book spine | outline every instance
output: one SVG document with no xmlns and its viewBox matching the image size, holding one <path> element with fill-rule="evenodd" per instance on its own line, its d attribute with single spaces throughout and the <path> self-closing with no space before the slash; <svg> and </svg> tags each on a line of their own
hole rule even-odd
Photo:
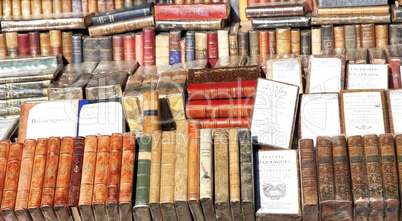
<svg viewBox="0 0 402 221">
<path fill-rule="evenodd" d="M 100 61 L 113 61 L 113 49 L 112 36 L 101 36 L 103 37 L 98 37 L 99 47 L 99 51 Z"/>
<path fill-rule="evenodd" d="M 239 157 L 240 159 L 239 152 L 239 144 L 238 129 L 230 129 L 229 132 L 229 181 L 230 187 L 229 191 L 230 195 L 230 205 L 232 217 L 233 220 L 243 220 L 241 211 L 240 196 L 240 170 Z"/>
<path fill-rule="evenodd" d="M 111 135 L 110 152 L 110 160 L 108 165 L 109 169 L 108 168 L 109 173 L 107 179 L 107 198 L 106 202 L 107 208 L 108 220 L 118 221 L 119 219 L 118 205 L 119 201 L 120 178 L 121 174 L 122 162 L 123 135 L 119 133 L 114 133 Z"/>
<path fill-rule="evenodd" d="M 190 61 L 195 60 L 195 32 L 189 31 L 190 32 L 186 32 L 186 61 Z"/>
<path fill-rule="evenodd" d="M 281 57 L 282 57 L 291 53 L 291 29 L 289 28 L 279 28 L 277 29 L 276 30 L 276 43 L 277 49 L 276 47 L 277 54 Z"/>
<path fill-rule="evenodd" d="M 49 13 L 51 13 L 54 12 L 52 13 L 58 14 L 62 13 L 62 0 L 52 0 L 53 5 L 52 12 Z"/>
<path fill-rule="evenodd" d="M 214 118 L 233 117 L 250 117 L 251 115 L 253 105 L 250 99 L 241 99 L 236 101 L 230 100 L 220 100 L 198 101 L 189 101 L 186 107 L 186 116 L 189 118 L 206 118 L 210 117 Z"/>
<path fill-rule="evenodd" d="M 239 50 L 239 55 L 242 56 L 248 56 L 249 54 L 249 33 L 247 32 L 239 32 L 238 36 Z"/>
<path fill-rule="evenodd" d="M 33 56 L 39 55 L 40 54 L 39 47 L 40 47 L 39 42 L 39 36 L 38 32 L 30 32 L 29 35 L 30 54 Z"/>
<path fill-rule="evenodd" d="M 396 154 L 397 164 L 398 174 L 401 174 L 402 172 L 402 135 L 400 134 L 399 134 L 395 136 L 395 140 Z M 398 176 L 399 178 L 399 188 L 401 188 L 402 186 L 402 176 Z M 399 196 L 401 197 L 401 193 Z"/>
<path fill-rule="evenodd" d="M 147 92 L 143 93 L 143 120 L 144 134 L 151 135 L 154 130 L 159 130 L 159 104 L 158 93 L 154 91 L 150 92 Z"/>
<path fill-rule="evenodd" d="M 121 175 L 120 179 L 119 202 L 120 206 L 119 207 L 121 220 L 132 220 L 132 200 L 133 184 L 134 176 L 135 148 L 136 150 L 135 141 L 135 133 L 125 133 L 123 138 L 122 161 Z"/>
<path fill-rule="evenodd" d="M 333 25 L 322 25 L 321 28 L 322 35 L 321 39 L 322 43 L 321 42 L 322 48 L 323 55 L 324 54 L 331 54 L 333 53 L 334 45 L 334 29 Z"/>
<path fill-rule="evenodd" d="M 214 68 L 218 60 L 218 36 L 216 31 L 212 31 L 207 33 L 207 39 L 208 43 L 207 47 L 208 51 L 208 61 L 213 68 Z"/>
<path fill-rule="evenodd" d="M 300 29 L 295 28 L 297 29 L 291 29 L 291 54 L 299 56 L 300 54 Z"/>
<path fill-rule="evenodd" d="M 73 47 L 72 42 L 73 32 L 62 32 L 62 53 L 68 64 L 69 62 L 69 64 L 73 63 Z"/>
<path fill-rule="evenodd" d="M 72 11 L 73 12 L 82 12 L 82 1 L 80 0 L 71 0 L 72 8 L 71 7 Z"/>
<path fill-rule="evenodd" d="M 111 14 L 96 16 L 92 17 L 93 25 L 96 25 L 95 26 L 107 24 L 123 21 L 128 20 L 144 17 L 153 15 L 152 14 L 149 5 L 147 5 L 147 6 L 135 8 L 135 9 L 118 12 Z"/>
<path fill-rule="evenodd" d="M 255 89 L 256 81 L 242 81 L 241 83 L 235 82 L 218 83 L 204 84 L 193 84 L 189 85 L 187 89 L 188 95 L 188 100 L 203 100 L 228 99 L 232 98 L 234 99 L 251 97 L 255 94 Z"/>
<path fill-rule="evenodd" d="M 68 210 L 67 204 L 69 191 L 70 181 L 70 176 L 72 161 L 74 146 L 74 138 L 70 137 L 63 137 L 61 141 L 59 164 L 57 175 L 56 187 L 55 191 L 54 202 L 54 208 L 58 217 L 58 219 L 63 220 L 69 219 L 70 217 Z"/>
<path fill-rule="evenodd" d="M 12 0 L 12 15 L 15 16 L 20 16 L 21 14 L 21 1 L 19 0 Z"/>
<path fill-rule="evenodd" d="M 72 52 L 73 58 L 72 56 L 73 62 L 74 63 L 82 63 L 83 59 L 82 50 L 82 35 L 80 34 L 74 34 L 72 37 Z"/>
<path fill-rule="evenodd" d="M 124 41 L 123 45 L 124 51 L 124 60 L 136 60 L 136 50 L 135 52 L 136 43 L 135 34 L 133 33 L 126 33 L 124 36 Z"/>
<path fill-rule="evenodd" d="M 253 149 L 251 139 L 251 131 L 248 130 L 238 131 L 240 150 L 240 170 L 241 192 L 242 210 L 243 218 L 246 220 L 254 220 L 255 209 L 254 208 L 254 199 L 253 166 Z"/>
<path fill-rule="evenodd" d="M 222 29 L 224 30 L 219 30 L 217 31 L 218 41 L 218 57 L 220 58 L 225 57 L 229 57 L 229 29 Z"/>
<path fill-rule="evenodd" d="M 80 189 L 79 202 L 78 204 L 80 209 L 80 213 L 83 220 L 94 220 L 92 209 L 92 202 L 94 182 L 95 170 L 96 159 L 97 153 L 98 140 L 96 136 L 86 136 L 85 139 L 84 151 L 83 160 L 81 185 Z"/>
<path fill-rule="evenodd" d="M 186 61 L 186 39 L 184 36 L 180 41 L 181 58 L 181 63 L 185 63 Z"/>
<path fill-rule="evenodd" d="M 40 0 L 32 0 L 31 3 L 31 9 L 32 15 L 37 15 L 42 14 L 42 1 Z"/>
<path fill-rule="evenodd" d="M 128 7 L 133 6 L 133 0 L 124 0 L 124 7 Z"/>
<path fill-rule="evenodd" d="M 140 33 L 136 33 L 135 38 L 135 60 L 137 60 L 142 67 L 143 65 L 143 36 L 142 32 L 138 32 Z"/>
<path fill-rule="evenodd" d="M 161 175 L 162 177 L 161 168 L 161 162 L 162 144 L 162 133 L 159 129 L 155 131 L 153 131 L 152 136 L 151 162 L 150 171 L 150 183 L 149 198 L 150 208 L 153 219 L 162 220 L 162 217 L 160 208 L 161 196 L 160 198 L 161 192 Z"/>
<path fill-rule="evenodd" d="M 336 136 L 332 138 L 333 152 L 333 161 L 334 173 L 335 195 L 335 200 L 347 201 L 351 201 L 350 173 L 348 157 L 346 140 L 345 136 Z"/>
<path fill-rule="evenodd" d="M 375 39 L 375 31 L 374 24 L 361 24 L 361 47 L 369 49 L 369 48 L 373 48 L 376 46 Z"/>
<path fill-rule="evenodd" d="M 76 137 L 74 140 L 74 147 L 72 155 L 70 175 L 70 180 L 68 192 L 68 196 L 67 205 L 74 220 L 80 220 L 80 214 L 78 208 L 78 203 L 79 199 L 81 182 L 83 166 L 83 159 L 85 139 L 84 137 Z"/>
<path fill-rule="evenodd" d="M 82 39 L 82 43 L 83 47 L 82 46 L 83 54 L 83 62 L 99 62 L 100 60 L 100 54 L 99 39 L 97 38 L 93 38 L 86 36 L 85 35 Z"/>
<path fill-rule="evenodd" d="M 97 9 L 96 1 L 94 0 L 82 0 L 81 2 L 82 12 L 92 12 L 97 13 L 93 10 L 96 8 Z M 91 11 L 89 7 L 89 6 L 91 5 Z"/>
<path fill-rule="evenodd" d="M 181 35 L 181 31 L 179 30 L 172 30 L 171 32 L 170 30 L 169 41 L 169 52 L 170 50 L 169 57 L 169 65 L 173 65 L 181 62 L 181 50 L 180 45 Z"/>
<path fill-rule="evenodd" d="M 213 220 L 215 217 L 215 211 L 213 203 L 213 182 L 214 178 L 213 171 L 213 160 L 212 137 L 212 129 L 201 129 L 200 132 L 200 191 L 200 199 L 202 206 L 204 214 L 206 220 Z"/>
<path fill-rule="evenodd" d="M 4 0 L 2 1 L 3 5 L 3 16 L 12 16 L 12 0 Z"/>
<path fill-rule="evenodd" d="M 7 164 L 6 177 L 4 183 L 4 187 L 0 211 L 3 216 L 6 220 L 17 220 L 13 211 L 15 207 L 15 204 L 19 179 L 23 148 L 23 143 L 14 143 L 10 145 L 9 155 Z"/>
<path fill-rule="evenodd" d="M 311 30 L 302 30 L 300 33 L 300 44 L 301 52 L 300 50 L 301 55 L 311 55 Z"/>
<path fill-rule="evenodd" d="M 112 39 L 113 49 L 113 60 L 116 61 L 124 60 L 124 35 L 118 34 L 119 35 L 114 35 Z"/>
<path fill-rule="evenodd" d="M 158 66 L 162 66 L 169 65 L 169 55 L 170 51 L 166 49 L 170 48 L 169 47 L 169 35 L 166 33 L 161 33 L 155 36 L 155 65 Z"/>
<path fill-rule="evenodd" d="M 115 0 L 115 8 L 117 9 L 125 7 L 124 6 L 124 0 Z"/>
<path fill-rule="evenodd" d="M 331 8 L 318 8 L 317 13 L 320 15 L 337 15 L 356 14 L 380 14 L 389 13 L 389 8 L 388 4 L 383 6 L 376 6 L 356 7 L 351 7 Z"/>
<path fill-rule="evenodd" d="M 51 30 L 49 31 L 50 37 L 50 53 L 53 55 L 61 54 L 62 52 L 61 34 L 61 31 L 59 30 Z"/>
<path fill-rule="evenodd" d="M 332 149 L 331 137 L 318 137 L 316 143 L 317 141 L 317 168 L 318 176 L 319 198 L 320 202 L 322 202 L 330 200 L 334 200 L 335 192 L 334 185 L 334 181 Z"/>
<path fill-rule="evenodd" d="M 389 44 L 391 45 L 400 44 L 401 40 L 401 34 L 402 34 L 401 30 L 401 26 L 398 24 L 390 24 L 389 27 Z"/>
<path fill-rule="evenodd" d="M 239 54 L 238 41 L 238 37 L 237 33 L 233 33 L 235 34 L 230 34 L 229 37 L 229 55 L 232 56 L 238 56 Z"/>
<path fill-rule="evenodd" d="M 115 9 L 115 0 L 106 0 L 106 10 L 111 10 Z"/>
<path fill-rule="evenodd" d="M 260 54 L 259 47 L 259 41 L 260 43 L 259 36 L 259 31 L 250 31 L 249 34 L 249 42 L 250 56 L 256 56 Z"/>
<path fill-rule="evenodd" d="M 49 55 L 51 54 L 50 39 L 50 34 L 48 33 L 41 33 L 39 34 L 40 40 L 40 45 L 41 55 Z"/>
<path fill-rule="evenodd" d="M 7 55 L 11 57 L 16 57 L 19 55 L 18 52 L 18 36 L 17 32 L 7 32 L 5 33 L 6 37 Z"/>
<path fill-rule="evenodd" d="M 264 31 L 262 29 L 259 33 L 260 48 L 259 51 L 260 51 L 260 55 L 267 55 L 268 53 L 268 43 L 269 45 L 268 38 L 268 31 Z"/>
<path fill-rule="evenodd" d="M 214 136 L 215 147 L 214 156 L 214 161 L 215 169 L 214 167 L 215 180 L 214 185 L 215 183 L 215 203 L 216 215 L 217 219 L 223 219 L 230 218 L 229 199 L 229 142 L 228 131 L 215 131 Z"/>
<path fill-rule="evenodd" d="M 97 9 L 99 12 L 107 10 L 106 9 L 106 0 L 97 0 Z"/>
<path fill-rule="evenodd" d="M 0 57 L 2 58 L 7 56 L 7 48 L 6 37 L 5 33 L 0 33 Z"/>
<path fill-rule="evenodd" d="M 388 24 L 384 24 L 380 25 L 375 25 L 375 46 L 378 48 L 383 48 L 387 46 L 388 44 Z"/>
<path fill-rule="evenodd" d="M 17 34 L 18 42 L 18 52 L 19 56 L 24 56 L 31 55 L 30 52 L 29 37 L 30 36 L 26 33 L 22 34 Z"/>
<path fill-rule="evenodd" d="M 311 39 L 312 51 L 312 55 L 318 55 L 322 54 L 321 36 L 322 34 L 321 27 L 313 27 L 311 30 Z"/>
<path fill-rule="evenodd" d="M 144 28 L 143 31 L 143 62 L 144 66 L 148 66 L 155 65 L 155 29 L 153 28 Z"/>
<path fill-rule="evenodd" d="M 345 48 L 347 49 L 352 48 L 356 48 L 356 29 L 354 25 L 345 25 L 344 28 L 344 32 Z"/>
<path fill-rule="evenodd" d="M 176 132 L 174 131 L 164 131 L 162 135 L 161 161 L 160 176 L 160 200 L 162 216 L 164 220 L 177 220 L 176 213 L 174 207 L 174 194 L 175 184 L 174 180 L 175 170 L 175 154 Z"/>
<path fill-rule="evenodd" d="M 72 12 L 72 0 L 61 0 L 61 12 L 65 13 Z"/>
<path fill-rule="evenodd" d="M 355 25 L 356 41 L 356 48 L 361 48 L 362 46 L 362 42 L 361 33 L 362 35 L 361 31 L 362 27 L 359 23 L 359 25 Z"/>
<path fill-rule="evenodd" d="M 4 188 L 4 184 L 6 177 L 6 172 L 8 159 L 10 147 L 11 142 L 8 140 L 3 140 L 1 141 L 0 142 L 0 199 L 2 199 L 2 196 Z"/>
<path fill-rule="evenodd" d="M 42 193 L 43 182 L 46 166 L 46 156 L 48 149 L 48 139 L 42 138 L 38 138 L 37 140 L 35 153 L 33 171 L 30 188 L 29 196 L 28 209 L 32 218 L 35 220 L 44 220 L 42 213 L 40 210 L 40 205 Z"/>
<path fill-rule="evenodd" d="M 21 0 L 21 15 L 26 16 L 26 15 L 30 15 L 31 13 L 31 1 L 29 0 Z"/>
<path fill-rule="evenodd" d="M 56 221 L 58 219 L 53 209 L 53 206 L 55 193 L 57 174 L 59 158 L 60 150 L 60 137 L 50 137 L 49 142 L 46 163 L 46 167 L 43 184 L 41 202 L 41 209 L 45 220 L 52 220 Z"/>
<path fill-rule="evenodd" d="M 334 27 L 334 48 L 345 48 L 345 31 L 344 26 L 338 26 Z"/>
<path fill-rule="evenodd" d="M 206 59 L 208 59 L 208 34 L 205 32 L 196 32 L 195 35 L 195 60 Z"/>
<path fill-rule="evenodd" d="M 274 29 L 270 29 L 272 30 L 268 30 L 268 54 L 276 54 L 276 30 Z"/>
<path fill-rule="evenodd" d="M 196 119 L 200 121 L 200 127 L 201 129 L 212 128 L 234 128 L 238 127 L 247 128 L 250 126 L 250 118 L 245 117 L 241 118 L 216 118 L 214 119 L 210 118 Z"/>
</svg>

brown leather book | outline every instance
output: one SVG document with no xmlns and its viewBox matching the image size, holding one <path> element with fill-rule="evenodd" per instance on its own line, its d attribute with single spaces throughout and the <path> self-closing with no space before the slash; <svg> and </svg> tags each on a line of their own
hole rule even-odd
<svg viewBox="0 0 402 221">
<path fill-rule="evenodd" d="M 49 55 L 51 54 L 50 43 L 50 35 L 47 31 L 47 33 L 40 33 L 40 54 L 43 55 Z"/>
<path fill-rule="evenodd" d="M 355 25 L 356 42 L 356 48 L 361 48 L 362 46 L 361 30 L 361 25 L 359 24 L 357 25 Z"/>
<path fill-rule="evenodd" d="M 260 54 L 259 47 L 259 31 L 253 30 L 249 32 L 249 44 L 250 56 L 256 56 Z"/>
<path fill-rule="evenodd" d="M 212 118 L 235 117 L 251 117 L 252 107 L 253 109 L 253 103 L 251 99 L 237 99 L 233 100 L 207 100 L 193 101 L 189 101 L 186 106 L 186 114 L 187 118 L 191 119 L 198 118 Z"/>
<path fill-rule="evenodd" d="M 46 166 L 46 157 L 48 149 L 48 139 L 42 138 L 38 138 L 37 140 L 35 154 L 34 162 L 33 171 L 30 188 L 30 193 L 29 197 L 28 210 L 31 216 L 34 221 L 44 221 L 42 213 L 40 209 L 40 204 L 41 200 L 43 183 Z"/>
<path fill-rule="evenodd" d="M 384 5 L 382 6 L 376 6 L 356 7 L 350 7 L 330 8 L 318 8 L 317 13 L 320 15 L 339 15 L 358 14 L 380 14 L 389 13 L 389 9 L 390 9 L 389 5 Z"/>
<path fill-rule="evenodd" d="M 2 58 L 7 56 L 7 48 L 6 37 L 5 33 L 0 33 L 0 57 Z"/>
<path fill-rule="evenodd" d="M 7 55 L 11 57 L 16 57 L 19 55 L 18 52 L 18 36 L 17 32 L 6 32 L 5 35 L 6 35 L 6 39 Z"/>
<path fill-rule="evenodd" d="M 322 38 L 321 37 L 322 44 L 322 50 L 323 54 L 333 54 L 334 44 L 334 29 L 333 25 L 323 25 L 321 26 Z"/>
<path fill-rule="evenodd" d="M 239 144 L 238 129 L 234 128 L 229 130 L 229 181 L 230 204 L 232 219 L 234 221 L 243 221 L 241 206 L 240 187 L 240 164 L 239 157 L 240 159 Z"/>
<path fill-rule="evenodd" d="M 259 48 L 260 54 L 263 54 L 267 55 L 268 53 L 268 42 L 269 44 L 268 37 L 268 31 L 261 30 L 259 33 L 259 42 L 260 50 Z"/>
<path fill-rule="evenodd" d="M 156 24 L 155 23 L 153 16 L 148 16 L 144 17 L 132 19 L 101 25 L 88 27 L 88 31 L 89 35 L 92 37 L 102 36 L 115 34 L 122 33 L 144 28 L 147 27 L 152 27 Z"/>
<path fill-rule="evenodd" d="M 61 5 L 62 11 L 63 13 L 72 12 L 72 0 L 61 0 Z"/>
<path fill-rule="evenodd" d="M 229 141 L 228 132 L 225 130 L 218 130 L 214 132 L 214 159 L 214 163 L 215 187 L 214 185 L 215 193 L 215 205 L 216 215 L 217 219 L 222 220 L 231 220 L 231 214 L 229 202 Z"/>
<path fill-rule="evenodd" d="M 0 142 L 0 199 L 2 199 L 3 190 L 4 188 L 5 176 L 7 167 L 7 163 L 9 154 L 10 144 L 11 142 L 8 140 L 3 140 L 1 141 Z M 0 202 L 1 204 L 1 200 Z"/>
<path fill-rule="evenodd" d="M 306 2 L 294 1 L 259 1 L 259 3 L 255 3 L 249 4 L 245 11 L 247 18 L 266 17 L 271 17 L 292 16 L 299 16 L 303 15 L 308 11 L 308 7 Z M 282 2 L 280 3 L 273 3 L 275 2 Z"/>
<path fill-rule="evenodd" d="M 268 30 L 268 42 L 269 40 L 268 47 L 268 53 L 271 54 L 276 54 L 276 30 L 274 29 L 270 29 L 272 30 Z"/>
<path fill-rule="evenodd" d="M 375 25 L 375 47 L 380 48 L 386 47 L 388 44 L 388 24 L 377 24 L 379 25 Z"/>
<path fill-rule="evenodd" d="M 61 54 L 62 52 L 61 31 L 59 30 L 51 30 L 49 31 L 50 37 L 50 50 L 52 55 L 54 55 Z"/>
<path fill-rule="evenodd" d="M 60 153 L 59 162 L 59 169 L 58 167 L 56 186 L 55 192 L 54 209 L 59 220 L 66 220 L 70 219 L 70 214 L 67 205 L 70 182 L 70 177 L 72 161 L 74 146 L 74 137 L 63 137 L 61 141 Z"/>
<path fill-rule="evenodd" d="M 344 26 L 338 26 L 334 27 L 334 48 L 345 48 L 345 31 Z"/>
<path fill-rule="evenodd" d="M 50 137 L 48 144 L 48 150 L 47 155 L 45 172 L 42 191 L 41 204 L 41 209 L 45 220 L 50 221 L 57 221 L 58 219 L 53 209 L 54 200 L 56 184 L 57 175 L 59 158 L 60 150 L 60 137 Z"/>
<path fill-rule="evenodd" d="M 395 136 L 396 155 L 397 163 L 398 174 L 401 174 L 402 172 L 402 134 L 399 134 Z M 402 186 L 402 176 L 399 176 L 399 188 L 401 188 Z M 399 194 L 399 200 L 401 201 L 402 194 Z"/>
<path fill-rule="evenodd" d="M 32 139 L 26 139 L 24 142 L 24 146 L 22 156 L 21 166 L 17 193 L 15 205 L 15 213 L 17 217 L 21 220 L 31 220 L 31 218 L 28 211 L 29 193 L 32 175 L 34 161 L 36 144 L 36 140 Z"/>
<path fill-rule="evenodd" d="M 153 131 L 158 130 L 159 130 L 159 105 L 158 92 L 154 91 L 150 91 L 152 92 L 145 92 L 143 95 L 143 131 L 145 135 L 151 135 Z"/>
<path fill-rule="evenodd" d="M 278 56 L 283 57 L 286 55 L 291 53 L 291 29 L 289 28 L 279 28 L 277 29 L 276 30 L 276 50 Z"/>
<path fill-rule="evenodd" d="M 303 208 L 303 217 L 308 220 L 315 221 L 319 221 L 318 212 L 317 175 L 316 160 L 314 146 L 314 141 L 311 139 L 300 139 L 299 142 L 299 150 L 300 172 L 301 186 L 302 190 Z"/>
<path fill-rule="evenodd" d="M 368 48 L 373 48 L 376 46 L 375 39 L 375 31 L 374 24 L 361 24 L 361 39 L 362 47 L 365 48 L 370 49 Z"/>
<path fill-rule="evenodd" d="M 62 32 L 62 52 L 63 56 L 66 60 L 68 64 L 72 64 L 73 62 L 73 51 L 72 40 L 73 32 L 67 31 L 69 32 Z"/>
<path fill-rule="evenodd" d="M 398 185 L 397 162 L 396 160 L 394 139 L 392 134 L 383 134 L 379 136 L 379 142 L 381 157 L 382 173 L 384 193 L 385 209 L 384 220 L 399 220 L 399 213 L 400 207 Z"/>
<path fill-rule="evenodd" d="M 196 60 L 203 59 L 208 59 L 208 34 L 205 32 L 196 32 L 195 35 L 195 58 Z"/>
<path fill-rule="evenodd" d="M 12 12 L 13 16 L 20 16 L 21 14 L 21 1 L 19 0 L 12 0 Z"/>
<path fill-rule="evenodd" d="M 119 35 L 114 35 L 112 39 L 113 45 L 113 60 L 115 61 L 124 60 L 124 35 L 117 34 Z"/>
<path fill-rule="evenodd" d="M 98 145 L 96 161 L 95 177 L 94 182 L 93 193 L 92 204 L 95 220 L 107 220 L 106 204 L 107 194 L 107 184 L 109 173 L 109 168 L 111 140 L 111 136 L 107 135 L 101 135 L 98 139 Z"/>
<path fill-rule="evenodd" d="M 37 15 L 42 14 L 42 1 L 40 0 L 32 0 L 31 3 L 31 9 L 32 15 Z"/>
<path fill-rule="evenodd" d="M 16 200 L 17 190 L 19 179 L 20 169 L 23 151 L 23 143 L 14 143 L 10 145 L 9 155 L 7 165 L 7 169 L 5 175 L 6 177 L 4 183 L 4 187 L 1 204 L 0 211 L 1 215 L 3 216 L 5 220 L 18 220 L 14 213 L 14 211 Z"/>
<path fill-rule="evenodd" d="M 11 16 L 12 14 L 12 1 L 10 0 L 4 0 L 2 1 L 3 11 L 3 16 Z"/>
<path fill-rule="evenodd" d="M 152 142 L 151 159 L 150 180 L 149 203 L 152 219 L 156 221 L 163 221 L 162 217 L 160 205 L 160 200 L 161 168 L 161 163 L 162 133 L 160 130 L 157 130 L 152 132 Z"/>
<path fill-rule="evenodd" d="M 98 140 L 96 136 L 90 136 L 85 136 L 84 156 L 83 163 L 83 167 L 80 191 L 79 202 L 80 213 L 83 220 L 84 221 L 90 220 L 94 220 L 92 209 L 92 201 L 94 181 L 95 169 L 96 158 L 97 152 Z"/>
<path fill-rule="evenodd" d="M 119 199 L 119 206 L 120 216 L 121 220 L 128 220 L 128 221 L 132 220 L 132 203 L 133 185 L 134 175 L 135 149 L 136 149 L 135 144 L 135 133 L 125 133 L 123 138 L 122 161 L 122 165 L 120 182 Z"/>
<path fill-rule="evenodd" d="M 240 31 L 239 32 L 238 36 L 239 50 L 239 55 L 242 56 L 248 56 L 249 54 L 249 34 L 248 32 Z"/>
<path fill-rule="evenodd" d="M 291 54 L 299 56 L 300 54 L 300 29 L 296 28 L 291 30 Z"/>
<path fill-rule="evenodd" d="M 330 25 L 328 24 L 336 25 L 353 24 L 370 23 L 374 24 L 379 23 L 389 23 L 391 22 L 391 18 L 390 13 L 380 14 L 363 14 L 333 15 L 319 15 L 319 16 L 313 13 L 311 17 L 310 24 L 313 25 L 325 25 L 323 24 Z"/>
</svg>

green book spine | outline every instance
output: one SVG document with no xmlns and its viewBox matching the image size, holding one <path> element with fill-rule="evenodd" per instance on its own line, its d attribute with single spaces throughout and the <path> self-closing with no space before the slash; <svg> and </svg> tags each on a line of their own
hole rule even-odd
<svg viewBox="0 0 402 221">
<path fill-rule="evenodd" d="M 356 48 L 356 30 L 354 25 L 346 25 L 344 30 L 345 38 L 345 46 L 347 49 L 352 48 Z"/>
<path fill-rule="evenodd" d="M 145 136 L 140 138 L 139 142 L 138 157 L 137 176 L 136 183 L 135 202 L 135 206 L 148 206 L 149 202 L 150 179 L 151 156 L 152 142 L 152 136 Z"/>
</svg>

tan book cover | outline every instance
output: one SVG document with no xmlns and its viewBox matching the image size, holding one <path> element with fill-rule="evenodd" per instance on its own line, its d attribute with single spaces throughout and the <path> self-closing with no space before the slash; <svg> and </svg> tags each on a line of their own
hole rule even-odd
<svg viewBox="0 0 402 221">
<path fill-rule="evenodd" d="M 212 129 L 201 129 L 200 132 L 200 200 L 204 214 L 205 220 L 210 220 L 215 219 L 215 214 L 213 190 L 214 190 L 213 186 L 214 182 L 213 159 L 213 153 Z"/>
<path fill-rule="evenodd" d="M 158 220 L 162 221 L 162 216 L 160 206 L 160 195 L 161 173 L 161 162 L 162 140 L 162 132 L 159 130 L 157 130 L 152 133 L 152 138 L 151 161 L 150 180 L 149 203 L 150 209 L 153 220 L 158 221 Z"/>
</svg>

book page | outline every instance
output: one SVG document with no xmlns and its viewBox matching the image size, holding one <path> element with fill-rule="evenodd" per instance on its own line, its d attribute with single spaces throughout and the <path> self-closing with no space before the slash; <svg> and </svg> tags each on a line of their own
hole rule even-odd
<svg viewBox="0 0 402 221">
<path fill-rule="evenodd" d="M 291 59 L 287 60 L 280 60 L 272 61 L 272 73 L 268 73 L 267 75 L 267 79 L 270 79 L 290 84 L 292 84 L 296 85 L 300 87 L 301 85 L 301 67 L 300 62 L 296 59 Z M 267 61 L 269 66 L 271 62 Z"/>
<path fill-rule="evenodd" d="M 311 57 L 311 64 L 309 88 L 309 93 L 335 92 L 339 92 L 342 88 L 341 84 L 342 76 L 342 63 L 341 59 L 337 58 L 319 58 Z"/>
<path fill-rule="evenodd" d="M 348 78 L 347 83 L 348 81 L 347 89 L 388 89 L 388 65 L 381 65 L 371 64 L 357 65 L 350 64 L 348 67 Z"/>
<path fill-rule="evenodd" d="M 389 103 L 391 110 L 392 118 L 393 122 L 393 126 L 394 134 L 401 134 L 402 132 L 402 90 L 390 90 L 389 93 Z"/>
</svg>

